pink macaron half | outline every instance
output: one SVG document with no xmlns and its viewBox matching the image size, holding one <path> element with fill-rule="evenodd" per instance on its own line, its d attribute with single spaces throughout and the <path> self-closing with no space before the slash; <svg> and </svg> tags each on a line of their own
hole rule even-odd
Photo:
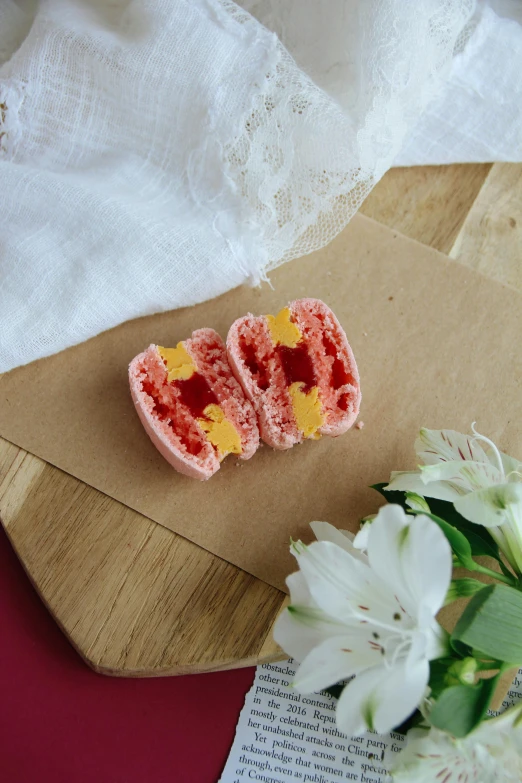
<svg viewBox="0 0 522 783">
<path fill-rule="evenodd" d="M 360 381 L 356 362 L 345 333 L 334 313 L 325 303 L 317 299 L 306 298 L 293 301 L 276 316 L 248 314 L 234 322 L 227 337 L 227 348 L 230 366 L 257 414 L 261 437 L 269 445 L 277 449 L 286 449 L 309 438 L 316 439 L 324 435 L 335 437 L 344 433 L 352 426 L 358 416 L 361 399 Z"/>
<path fill-rule="evenodd" d="M 230 368 L 225 345 L 219 334 L 212 329 L 204 328 L 194 332 L 191 338 L 179 343 L 175 349 L 168 349 L 153 344 L 133 359 L 129 367 L 129 380 L 132 398 L 139 417 L 148 435 L 162 456 L 180 473 L 201 480 L 209 479 L 219 468 L 221 462 L 228 453 L 236 454 L 240 459 L 250 459 L 259 445 L 259 433 L 255 412 Z"/>
</svg>

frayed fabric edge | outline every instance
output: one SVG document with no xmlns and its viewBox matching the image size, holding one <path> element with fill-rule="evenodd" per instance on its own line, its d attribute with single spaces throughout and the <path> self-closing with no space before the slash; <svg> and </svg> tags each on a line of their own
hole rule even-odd
<svg viewBox="0 0 522 783">
<path fill-rule="evenodd" d="M 0 82 L 0 156 L 9 159 L 13 156 L 14 150 L 21 135 L 21 125 L 19 117 L 20 109 L 24 100 L 25 86 L 20 83 L 10 83 Z"/>
</svg>

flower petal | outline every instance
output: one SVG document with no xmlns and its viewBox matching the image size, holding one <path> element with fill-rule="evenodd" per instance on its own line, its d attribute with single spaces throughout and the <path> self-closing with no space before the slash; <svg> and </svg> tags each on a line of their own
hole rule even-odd
<svg viewBox="0 0 522 783">
<path fill-rule="evenodd" d="M 408 536 L 408 527 L 412 517 L 408 517 L 400 505 L 390 504 L 380 508 L 376 518 L 372 523 L 368 532 L 368 553 L 370 566 L 373 571 L 380 575 L 387 588 L 396 598 L 397 605 L 394 609 L 394 613 L 401 610 L 408 613 L 412 617 L 416 616 L 417 601 L 412 601 L 403 572 L 402 551 L 403 538 Z"/>
<path fill-rule="evenodd" d="M 308 654 L 301 664 L 297 672 L 293 683 L 295 688 L 302 693 L 309 693 L 318 691 L 344 680 L 370 667 L 382 662 L 382 655 L 380 650 L 371 646 L 371 635 L 357 629 L 347 634 L 325 640 Z"/>
<path fill-rule="evenodd" d="M 520 707 L 516 707 L 495 718 L 485 720 L 463 740 L 455 740 L 445 732 L 432 728 L 428 731 L 424 729 L 413 729 L 408 732 L 406 747 L 396 758 L 391 770 L 395 783 L 432 783 L 445 781 L 449 783 L 516 783 L 522 779 L 522 759 L 518 745 L 519 738 L 522 733 L 516 724 L 520 714 Z"/>
<path fill-rule="evenodd" d="M 412 598 L 416 599 L 419 606 L 427 607 L 433 616 L 437 613 L 444 603 L 445 597 L 450 584 L 452 572 L 452 555 L 449 543 L 444 534 L 437 524 L 427 517 L 421 515 L 415 517 L 409 526 L 409 535 L 403 544 L 402 555 L 404 573 Z"/>
<path fill-rule="evenodd" d="M 398 726 L 411 715 L 422 699 L 429 677 L 429 663 L 422 659 L 409 666 L 404 662 L 389 668 L 383 666 L 371 668 L 358 674 L 353 681 L 348 684 L 340 696 L 336 714 L 338 727 L 349 736 L 362 733 L 365 729 L 371 729 L 383 734 Z"/>
<path fill-rule="evenodd" d="M 469 460 L 486 463 L 490 463 L 488 456 L 475 438 L 452 430 L 431 430 L 422 428 L 415 442 L 415 451 L 425 465 L 431 465 L 440 462 L 459 460 Z"/>
<path fill-rule="evenodd" d="M 405 513 L 401 507 L 396 505 L 390 505 L 382 507 L 370 528 L 368 543 L 368 556 L 372 570 L 382 575 L 390 589 L 395 595 L 406 611 L 424 625 L 430 624 L 433 617 L 442 606 L 451 578 L 452 560 L 451 549 L 444 535 L 436 523 L 427 517 L 420 515 L 413 518 Z"/>
<path fill-rule="evenodd" d="M 420 472 L 421 479 L 424 484 L 429 484 L 434 481 L 450 481 L 456 485 L 454 488 L 461 493 L 470 492 L 496 484 L 504 482 L 504 476 L 496 466 L 489 463 L 458 460 L 460 461 L 448 461 L 421 467 Z"/>
<path fill-rule="evenodd" d="M 325 639 L 329 639 L 346 634 L 346 626 L 337 622 L 328 615 L 315 608 L 303 605 L 292 605 L 283 611 L 276 620 L 273 631 L 273 636 L 275 640 L 286 653 L 298 661 L 303 661 L 315 647 L 323 643 Z"/>
<path fill-rule="evenodd" d="M 438 623 L 436 619 L 433 619 L 430 629 L 424 633 L 423 655 L 429 660 L 445 657 L 451 654 L 450 634 Z"/>
<path fill-rule="evenodd" d="M 368 544 L 368 538 L 370 526 L 373 520 L 373 519 L 365 522 L 361 527 L 354 539 L 354 547 L 358 550 L 363 550 L 365 553 L 365 558 L 367 562 L 367 556 L 366 552 Z"/>
<path fill-rule="evenodd" d="M 462 494 L 455 488 L 450 485 L 443 482 L 431 482 L 427 484 L 422 480 L 420 471 L 393 471 L 391 475 L 389 484 L 383 489 L 394 491 L 406 491 L 415 493 L 423 497 L 431 497 L 442 500 L 453 502 Z"/>
<path fill-rule="evenodd" d="M 333 543 L 321 540 L 306 547 L 301 544 L 295 555 L 313 599 L 320 608 L 327 613 L 346 623 L 352 623 L 361 613 L 355 609 L 358 604 L 366 605 L 366 597 L 372 585 L 376 580 L 368 565 L 353 557 L 345 550 Z"/>
<path fill-rule="evenodd" d="M 433 728 L 429 731 L 414 728 L 408 732 L 407 745 L 396 758 L 391 770 L 394 783 L 462 783 L 502 783 L 495 775 L 499 771 L 497 762 L 479 747 L 466 747 L 467 744 L 456 741 L 444 732 Z"/>
<path fill-rule="evenodd" d="M 504 453 L 499 451 L 505 475 L 508 480 L 513 481 L 521 481 L 522 477 L 522 463 L 518 460 Z"/>
<path fill-rule="evenodd" d="M 512 483 L 506 484 L 500 484 L 468 494 L 459 498 L 454 504 L 457 511 L 468 520 L 486 527 L 494 527 L 513 520 L 519 532 L 522 532 L 522 484 Z"/>
<path fill-rule="evenodd" d="M 405 630 L 411 629 L 414 617 L 402 609 L 399 601 L 382 575 L 377 574 L 365 563 L 358 560 L 333 543 L 323 541 L 314 543 L 307 547 L 299 542 L 294 546 L 295 554 L 315 605 L 334 618 L 352 628 L 358 628 L 361 624 L 374 623 L 387 632 L 400 633 Z"/>
<path fill-rule="evenodd" d="M 307 605 L 313 605 L 313 601 L 305 579 L 300 571 L 297 571 L 287 577 L 286 581 L 290 594 L 290 600 L 291 604 Z"/>
<path fill-rule="evenodd" d="M 522 703 L 514 706 L 493 718 L 487 719 L 480 723 L 474 731 L 468 736 L 475 741 L 482 742 L 491 745 L 497 745 L 502 734 L 509 734 L 513 739 L 522 740 Z"/>
<path fill-rule="evenodd" d="M 328 541 L 339 546 L 355 558 L 367 563 L 367 556 L 354 546 L 355 535 L 350 532 L 343 530 L 339 530 L 328 522 L 315 522 L 309 523 L 318 541 Z"/>
</svg>

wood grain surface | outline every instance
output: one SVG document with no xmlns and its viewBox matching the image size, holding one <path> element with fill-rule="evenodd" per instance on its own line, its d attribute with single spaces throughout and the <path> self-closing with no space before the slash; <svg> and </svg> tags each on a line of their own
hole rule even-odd
<svg viewBox="0 0 522 783">
<path fill-rule="evenodd" d="M 8 442 L 0 438 L 0 515 L 8 536 L 46 606 L 85 661 L 98 672 L 121 676 L 156 676 L 208 671 L 255 664 L 283 657 L 271 637 L 272 626 L 286 599 L 284 594 Z M 392 170 L 386 174 L 362 207 L 361 212 L 482 272 L 522 290 L 521 258 L 522 244 L 522 166 L 511 164 L 481 164 Z"/>
</svg>

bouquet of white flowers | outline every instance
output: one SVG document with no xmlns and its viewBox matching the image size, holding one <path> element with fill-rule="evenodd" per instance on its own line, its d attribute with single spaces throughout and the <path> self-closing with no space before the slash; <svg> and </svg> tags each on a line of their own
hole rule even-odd
<svg viewBox="0 0 522 783">
<path fill-rule="evenodd" d="M 392 771 L 395 783 L 478 783 L 522 780 L 522 707 L 516 707 L 495 718 L 487 714 L 500 677 L 506 671 L 522 665 L 522 463 L 500 452 L 492 441 L 474 431 L 470 437 L 451 430 L 421 430 L 415 449 L 422 464 L 417 471 L 392 473 L 390 483 L 374 486 L 388 502 L 375 516 L 365 519 L 356 537 L 325 522 L 311 523 L 318 540 L 307 547 L 300 541 L 290 544 L 300 569 L 287 579 L 292 601 L 277 621 L 274 638 L 300 665 L 293 686 L 302 693 L 327 690 L 338 697 L 336 716 L 339 729 L 350 736 L 370 729 L 382 733 L 395 729 L 408 731 L 408 743 Z M 441 608 L 461 597 L 470 598 L 452 631 L 445 630 L 436 619 Z M 453 567 L 463 568 L 477 576 L 452 577 Z M 475 558 L 489 557 L 491 568 Z"/>
</svg>

